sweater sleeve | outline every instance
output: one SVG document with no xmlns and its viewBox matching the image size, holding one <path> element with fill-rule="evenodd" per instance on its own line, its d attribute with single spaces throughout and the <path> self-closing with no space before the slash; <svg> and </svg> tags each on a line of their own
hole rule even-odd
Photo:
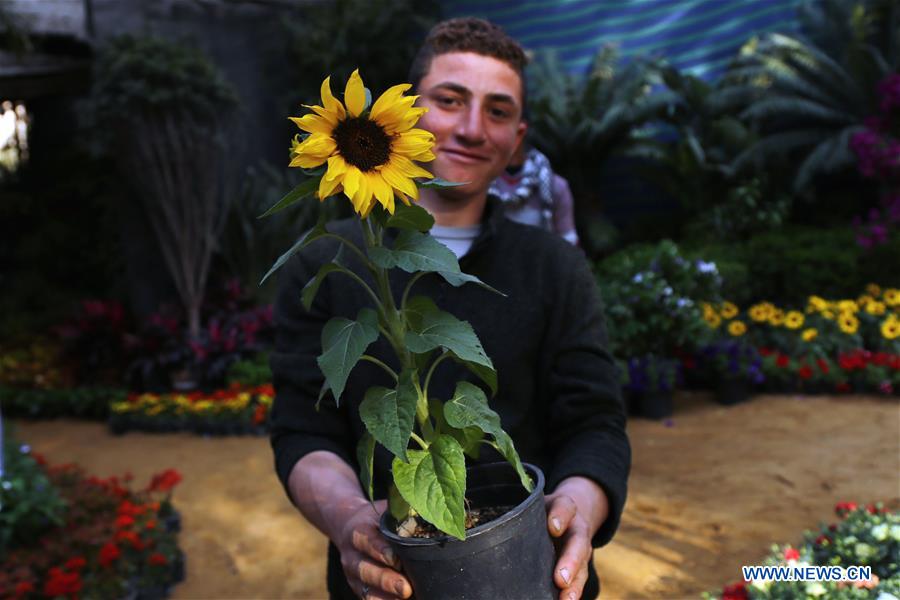
<svg viewBox="0 0 900 600">
<path fill-rule="evenodd" d="M 566 252 L 569 277 L 561 281 L 548 331 L 551 351 L 548 382 L 551 403 L 549 414 L 549 436 L 553 461 L 547 484 L 551 491 L 566 477 L 583 476 L 596 482 L 605 492 L 609 502 L 609 515 L 592 540 L 592 546 L 598 547 L 610 541 L 618 526 L 625 501 L 631 460 L 630 446 L 625 430 L 626 418 L 615 363 L 609 352 L 601 301 L 595 280 L 581 251 L 570 247 L 570 252 Z"/>
<path fill-rule="evenodd" d="M 276 472 L 289 497 L 288 479 L 294 465 L 305 455 L 316 450 L 326 450 L 335 453 L 349 464 L 354 466 L 352 433 L 345 411 L 337 406 L 330 395 L 323 398 L 318 411 L 315 406 L 324 380 L 315 358 L 321 353 L 321 330 L 329 318 L 328 286 L 323 284 L 309 312 L 301 304 L 300 293 L 306 283 L 316 273 L 319 264 L 301 252 L 292 258 L 280 273 L 276 298 L 274 305 L 275 346 L 270 358 L 275 395 L 271 416 L 270 442 L 274 453 Z"/>
</svg>

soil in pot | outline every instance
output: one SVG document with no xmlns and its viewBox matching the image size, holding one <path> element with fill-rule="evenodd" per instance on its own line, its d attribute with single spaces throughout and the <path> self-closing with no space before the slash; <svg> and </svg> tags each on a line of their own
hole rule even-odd
<svg viewBox="0 0 900 600">
<path fill-rule="evenodd" d="M 396 527 L 396 533 L 401 537 L 424 538 L 433 538 L 444 535 L 433 525 L 427 522 L 417 515 L 400 524 Z M 512 510 L 513 506 L 508 505 L 497 507 L 471 508 L 466 511 L 465 527 L 467 531 L 482 524 L 488 523 Z"/>
<path fill-rule="evenodd" d="M 553 582 L 553 570 L 556 560 L 554 547 L 547 528 L 543 493 L 544 477 L 538 468 L 526 464 L 525 468 L 536 484 L 531 494 L 523 488 L 516 473 L 507 462 L 473 466 L 467 472 L 466 496 L 471 503 L 470 509 L 487 509 L 483 516 L 487 521 L 476 525 L 467 531 L 465 540 L 459 540 L 442 534 L 431 537 L 402 537 L 396 534 L 397 525 L 388 512 L 383 515 L 380 528 L 400 560 L 404 572 L 411 582 L 416 600 L 520 600 L 524 598 L 539 600 L 557 598 L 559 591 Z M 495 518 L 493 512 L 505 506 L 513 507 Z"/>
</svg>

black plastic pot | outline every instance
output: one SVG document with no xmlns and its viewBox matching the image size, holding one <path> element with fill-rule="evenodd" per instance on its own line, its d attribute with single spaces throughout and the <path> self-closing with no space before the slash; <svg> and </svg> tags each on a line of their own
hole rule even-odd
<svg viewBox="0 0 900 600">
<path fill-rule="evenodd" d="M 428 539 L 399 537 L 396 533 L 396 522 L 388 511 L 382 516 L 380 528 L 396 553 L 412 586 L 416 600 L 520 600 L 526 598 L 536 600 L 557 598 L 559 593 L 552 579 L 556 560 L 554 548 L 548 531 L 543 489 L 545 483 L 543 473 L 533 465 L 525 464 L 525 468 L 536 484 L 530 496 L 523 487 L 513 468 L 507 463 L 492 463 L 468 468 L 466 497 L 473 508 L 513 505 L 513 509 L 502 516 L 467 531 L 465 541 L 446 536 Z"/>
<path fill-rule="evenodd" d="M 716 401 L 721 405 L 729 406 L 741 403 L 747 401 L 750 395 L 750 386 L 749 382 L 741 378 L 728 377 L 720 379 L 717 384 L 716 393 Z"/>
</svg>

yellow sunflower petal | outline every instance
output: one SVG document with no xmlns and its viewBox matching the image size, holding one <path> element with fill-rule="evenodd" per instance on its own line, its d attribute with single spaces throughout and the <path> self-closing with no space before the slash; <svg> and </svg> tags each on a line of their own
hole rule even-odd
<svg viewBox="0 0 900 600">
<path fill-rule="evenodd" d="M 398 84 L 383 92 L 379 98 L 373 104 L 370 115 L 372 119 L 377 121 L 380 115 L 394 106 L 406 91 L 411 88 L 411 84 Z"/>
<path fill-rule="evenodd" d="M 328 167 L 324 177 L 325 179 L 341 181 L 341 176 L 345 174 L 348 168 L 346 161 L 338 153 L 328 158 Z"/>
<path fill-rule="evenodd" d="M 341 191 L 341 180 L 337 177 L 330 179 L 323 176 L 320 182 L 318 190 L 318 196 L 320 200 L 322 200 Z"/>
<path fill-rule="evenodd" d="M 354 117 L 359 116 L 363 111 L 365 107 L 365 91 L 363 83 L 357 68 L 351 75 L 346 84 L 344 98 L 349 114 Z"/>
<path fill-rule="evenodd" d="M 426 162 L 435 159 L 434 155 L 431 151 L 434 144 L 434 137 L 431 133 L 418 129 L 412 129 L 408 131 L 400 134 L 392 141 L 391 147 L 392 151 L 405 156 L 411 160 Z M 428 135 L 422 135 L 417 132 L 422 132 Z"/>
<path fill-rule="evenodd" d="M 376 171 L 366 173 L 369 186 L 372 190 L 377 200 L 390 214 L 394 213 L 395 206 L 393 192 L 390 185 L 388 184 L 380 173 Z"/>
<path fill-rule="evenodd" d="M 298 154 L 293 157 L 289 164 L 289 167 L 297 167 L 307 169 L 315 168 L 321 165 L 325 162 L 325 158 L 314 155 Z"/>
<path fill-rule="evenodd" d="M 288 117 L 293 122 L 301 129 L 310 133 L 320 133 L 330 136 L 335 126 L 324 118 L 315 114 L 308 114 L 301 117 Z"/>
<path fill-rule="evenodd" d="M 330 86 L 330 77 L 326 77 L 322 84 L 320 92 L 324 111 L 330 113 L 338 120 L 345 118 L 346 112 L 345 114 L 344 106 L 332 94 Z"/>
<path fill-rule="evenodd" d="M 395 166 L 391 162 L 379 171 L 386 182 L 398 192 L 403 195 L 418 199 L 418 188 L 412 180 L 404 176 L 402 172 Z"/>
<path fill-rule="evenodd" d="M 413 107 L 398 103 L 398 104 L 382 113 L 376 121 L 390 134 L 402 133 L 412 128 L 418 121 L 420 117 L 429 110 L 425 107 Z"/>
<path fill-rule="evenodd" d="M 342 181 L 345 193 L 352 201 L 357 192 L 359 185 L 359 181 L 362 174 L 355 166 L 348 166 L 346 172 L 343 177 Z"/>
<path fill-rule="evenodd" d="M 371 211 L 374 200 L 372 193 L 372 189 L 369 185 L 367 175 L 361 172 L 358 181 L 358 187 L 351 200 L 356 210 L 361 216 L 366 215 Z"/>
<path fill-rule="evenodd" d="M 414 178 L 421 177 L 430 179 L 433 177 L 431 173 L 415 164 L 409 159 L 401 155 L 395 155 L 391 157 L 390 165 L 395 166 L 405 177 Z"/>
</svg>

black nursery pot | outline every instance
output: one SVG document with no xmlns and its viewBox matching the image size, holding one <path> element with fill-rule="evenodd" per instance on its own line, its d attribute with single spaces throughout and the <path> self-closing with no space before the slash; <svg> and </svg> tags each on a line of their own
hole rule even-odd
<svg viewBox="0 0 900 600">
<path fill-rule="evenodd" d="M 542 472 L 536 467 L 527 463 L 523 466 L 536 484 L 531 494 L 524 489 L 513 468 L 507 462 L 473 466 L 467 470 L 467 485 L 466 496 L 472 508 L 513 505 L 513 509 L 502 516 L 467 531 L 465 540 L 444 536 L 429 539 L 400 537 L 396 533 L 396 520 L 387 512 L 382 516 L 380 528 L 396 553 L 412 586 L 416 600 L 491 600 L 556 599 L 559 592 L 552 579 L 556 559 L 554 547 L 548 532 L 543 490 L 545 480 Z"/>
</svg>

